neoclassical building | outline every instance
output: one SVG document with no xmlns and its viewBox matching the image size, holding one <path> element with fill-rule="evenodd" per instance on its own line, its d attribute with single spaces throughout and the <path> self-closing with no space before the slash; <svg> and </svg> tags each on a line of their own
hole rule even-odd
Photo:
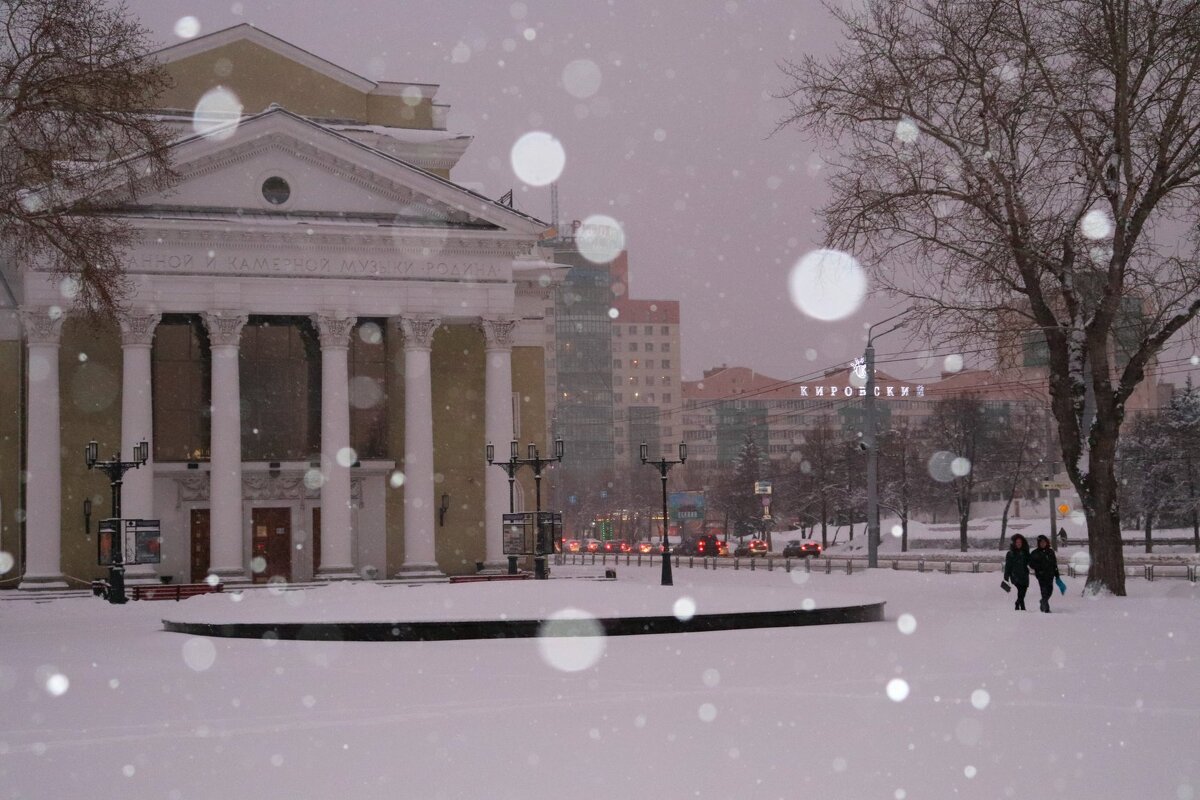
<svg viewBox="0 0 1200 800">
<path fill-rule="evenodd" d="M 125 265 L 134 291 L 118 326 L 96 325 L 72 313 L 71 290 L 34 264 L 3 265 L 8 312 L 0 320 L 0 369 L 20 378 L 0 387 L 0 550 L 13 557 L 0 587 L 72 586 L 101 575 L 96 563 L 96 522 L 110 514 L 107 481 L 84 466 L 83 445 L 96 438 L 103 456 L 119 450 L 125 459 L 143 438 L 151 443 L 151 461 L 124 477 L 123 517 L 162 520 L 163 563 L 130 569 L 133 577 L 199 581 L 211 572 L 230 580 L 421 576 L 473 571 L 477 562 L 501 562 L 501 514 L 508 510 L 508 479 L 483 461 L 484 443 L 495 442 L 503 453 L 513 436 L 545 446 L 545 307 L 561 270 L 544 257 L 538 244 L 550 234 L 547 224 L 457 185 L 448 176 L 471 139 L 445 131 L 446 108 L 434 102 L 436 85 L 371 81 L 250 26 L 239 26 L 167 48 L 158 55 L 175 81 L 154 111 L 180 132 L 171 150 L 179 180 L 166 192 L 113 186 L 105 204 L 138 233 Z"/>
</svg>

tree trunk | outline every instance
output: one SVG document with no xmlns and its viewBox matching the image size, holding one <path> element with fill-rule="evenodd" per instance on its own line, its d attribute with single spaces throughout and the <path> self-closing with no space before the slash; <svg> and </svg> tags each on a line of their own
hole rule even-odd
<svg viewBox="0 0 1200 800">
<path fill-rule="evenodd" d="M 1151 513 L 1147 513 L 1145 519 L 1144 533 L 1145 541 L 1145 552 L 1148 554 L 1153 552 L 1153 543 L 1152 539 L 1153 519 L 1154 515 Z"/>
<path fill-rule="evenodd" d="M 1200 512 L 1193 510 L 1192 517 L 1195 551 L 1200 554 Z"/>
<path fill-rule="evenodd" d="M 1091 453 L 1089 474 L 1084 489 L 1091 489 L 1083 505 L 1088 531 L 1089 549 L 1092 559 L 1088 572 L 1087 589 L 1093 592 L 1108 591 L 1117 596 L 1126 596 L 1124 565 L 1115 464 L 1116 432 L 1110 429 L 1098 433 Z"/>
<path fill-rule="evenodd" d="M 822 540 L 822 551 L 828 549 L 827 524 L 828 520 L 827 507 L 825 502 L 823 501 L 821 505 L 821 516 L 820 520 Z"/>
<path fill-rule="evenodd" d="M 907 552 L 908 548 L 908 519 L 907 514 L 901 517 L 902 536 L 901 537 L 901 552 Z"/>
<path fill-rule="evenodd" d="M 1007 525 L 1010 507 L 1012 503 L 1011 493 L 1009 499 L 1005 505 L 1002 513 L 1000 538 L 999 539 L 999 549 L 1003 551 L 1005 549 L 1005 544 L 1007 537 Z"/>
<path fill-rule="evenodd" d="M 960 551 L 964 553 L 968 551 L 968 525 L 969 515 L 960 515 L 959 521 L 960 531 Z"/>
</svg>

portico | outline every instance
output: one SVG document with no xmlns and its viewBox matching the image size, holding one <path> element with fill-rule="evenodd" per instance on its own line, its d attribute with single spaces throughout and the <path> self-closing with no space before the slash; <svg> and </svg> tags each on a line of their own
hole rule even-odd
<svg viewBox="0 0 1200 800">
<path fill-rule="evenodd" d="M 439 414 L 479 433 L 471 448 L 476 462 L 485 438 L 506 442 L 514 435 L 514 345 L 536 343 L 542 321 L 522 298 L 547 279 L 536 247 L 546 225 L 295 115 L 276 108 L 243 119 L 230 136 L 185 138 L 175 148 L 180 181 L 171 191 L 122 201 L 122 187 L 113 187 L 113 205 L 138 235 L 125 266 L 134 291 L 120 322 L 120 441 L 123 453 L 142 438 L 151 442 L 152 462 L 125 477 L 125 516 L 163 519 L 165 561 L 156 572 L 189 581 L 202 569 L 229 582 L 276 576 L 333 580 L 371 576 L 431 577 L 479 560 L 500 562 L 500 516 L 508 507 L 507 485 L 458 452 L 457 432 L 434 424 Z M 78 449 L 74 441 L 60 441 L 61 365 L 71 365 L 61 334 L 67 311 L 62 286 L 33 264 L 24 277 L 21 304 L 29 380 L 24 588 L 64 585 L 62 463 Z M 434 383 L 447 358 L 476 362 L 479 376 L 457 391 Z M 453 531 L 439 524 L 435 513 L 443 493 L 454 498 Z M 288 187 L 283 202 L 265 186 L 276 177 Z M 131 569 L 130 578 L 157 579 L 153 568 Z M 155 337 L 167 325 L 183 349 Z"/>
</svg>

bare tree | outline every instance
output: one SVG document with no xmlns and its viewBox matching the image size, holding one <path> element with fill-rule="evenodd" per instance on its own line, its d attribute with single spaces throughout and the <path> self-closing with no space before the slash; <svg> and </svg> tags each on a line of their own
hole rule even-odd
<svg viewBox="0 0 1200 800">
<path fill-rule="evenodd" d="M 1125 595 L 1115 460 L 1125 406 L 1162 346 L 1200 313 L 1200 266 L 1193 241 L 1181 248 L 1169 234 L 1192 225 L 1200 206 L 1200 9 L 1193 0 L 883 0 L 855 10 L 831 9 L 848 38 L 833 57 L 784 64 L 792 111 L 781 123 L 825 135 L 838 149 L 829 159 L 833 199 L 824 210 L 829 243 L 861 254 L 881 285 L 910 299 L 925 333 L 994 339 L 998 328 L 1020 329 L 1044 341 L 1048 355 L 1048 388 L 1066 470 L 1081 499 L 1091 554 L 1088 588 Z"/>
<path fill-rule="evenodd" d="M 897 515 L 901 529 L 901 552 L 907 552 L 909 521 L 918 504 L 918 487 L 922 480 L 921 474 L 923 470 L 916 438 L 908 425 L 883 432 L 879 438 L 880 507 Z"/>
<path fill-rule="evenodd" d="M 829 547 L 828 525 L 845 494 L 845 445 L 826 415 L 821 415 L 815 428 L 805 431 L 803 440 L 800 444 L 800 460 L 794 463 L 784 477 L 783 502 L 790 513 L 807 516 L 812 520 L 813 527 L 820 526 L 823 551 Z"/>
<path fill-rule="evenodd" d="M 1031 499 L 1036 496 L 1036 481 L 1045 462 L 1044 445 L 1039 436 L 1045 429 L 1044 414 L 1037 413 L 1032 409 L 1018 405 L 1011 410 L 1007 426 L 996 439 L 992 451 L 992 462 L 989 466 L 989 482 L 1002 496 L 1004 503 L 1002 511 L 999 544 L 1001 550 L 1006 548 L 1007 532 L 1009 516 L 1014 500 L 1022 497 Z"/>
<path fill-rule="evenodd" d="M 109 7 L 101 0 L 0 0 L 0 181 L 0 245 L 17 266 L 38 260 L 69 284 L 77 306 L 107 316 L 118 310 L 127 294 L 122 255 L 132 238 L 129 226 L 103 212 L 100 194 L 115 187 L 163 186 L 172 178 L 167 159 L 168 132 L 146 111 L 169 81 L 165 73 L 151 57 L 148 34 L 121 5 Z"/>
<path fill-rule="evenodd" d="M 986 462 L 993 457 L 995 446 L 1000 437 L 996 421 L 980 399 L 972 396 L 952 396 L 935 401 L 933 412 L 925 421 L 922 433 L 924 441 L 934 449 L 928 467 L 931 478 L 943 486 L 943 496 L 948 496 L 954 504 L 959 525 L 961 551 L 966 552 L 969 546 L 968 531 L 971 510 L 977 488 L 987 482 Z"/>
</svg>

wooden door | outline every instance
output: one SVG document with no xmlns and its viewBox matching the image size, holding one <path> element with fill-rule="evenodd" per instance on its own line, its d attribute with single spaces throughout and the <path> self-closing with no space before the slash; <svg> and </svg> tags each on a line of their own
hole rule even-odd
<svg viewBox="0 0 1200 800">
<path fill-rule="evenodd" d="M 206 509 L 192 509 L 190 513 L 190 537 L 191 583 L 204 582 L 208 574 L 210 563 L 210 511 Z"/>
<path fill-rule="evenodd" d="M 265 561 L 265 568 L 260 571 L 254 571 L 253 578 L 254 582 L 264 582 L 278 576 L 287 581 L 291 581 L 291 512 L 289 508 L 254 508 L 252 512 L 252 529 L 253 535 L 252 558 L 256 559 L 262 557 Z"/>
<path fill-rule="evenodd" d="M 313 577 L 317 577 L 321 564 L 321 510 L 319 507 L 312 509 L 312 534 L 311 539 L 313 570 Z"/>
</svg>

